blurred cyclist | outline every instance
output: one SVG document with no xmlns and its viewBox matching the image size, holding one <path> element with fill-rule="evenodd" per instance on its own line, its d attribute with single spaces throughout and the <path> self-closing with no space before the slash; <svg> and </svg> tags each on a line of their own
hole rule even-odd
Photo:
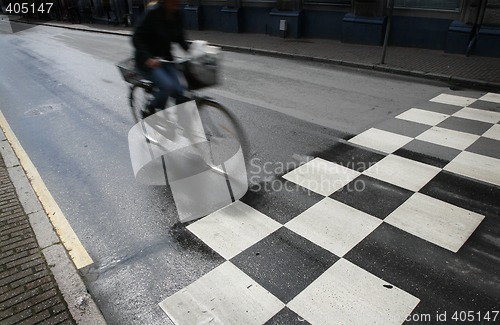
<svg viewBox="0 0 500 325">
<path fill-rule="evenodd" d="M 186 101 L 186 99 L 183 95 L 183 87 L 180 81 L 179 76 L 174 64 L 162 62 L 158 59 L 173 60 L 171 52 L 171 43 L 177 43 L 187 52 L 189 48 L 189 44 L 185 40 L 182 12 L 179 6 L 178 0 L 162 0 L 148 5 L 143 17 L 138 23 L 133 34 L 133 44 L 135 48 L 135 57 L 137 68 L 147 79 L 151 80 L 158 90 L 154 95 L 154 99 L 148 104 L 147 111 L 142 113 L 144 118 L 154 113 L 156 109 L 163 109 L 169 97 L 174 98 L 176 105 Z"/>
</svg>

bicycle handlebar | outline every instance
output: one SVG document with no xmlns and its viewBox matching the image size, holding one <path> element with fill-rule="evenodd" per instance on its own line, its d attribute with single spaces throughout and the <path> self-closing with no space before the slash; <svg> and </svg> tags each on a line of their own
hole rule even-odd
<svg viewBox="0 0 500 325">
<path fill-rule="evenodd" d="M 174 60 L 168 60 L 161 58 L 154 58 L 156 59 L 162 63 L 166 63 L 181 64 L 185 63 L 191 60 L 191 58 L 174 58 Z"/>
</svg>

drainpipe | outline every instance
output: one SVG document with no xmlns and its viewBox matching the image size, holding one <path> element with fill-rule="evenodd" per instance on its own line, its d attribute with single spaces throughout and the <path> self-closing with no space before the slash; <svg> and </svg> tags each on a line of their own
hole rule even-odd
<svg viewBox="0 0 500 325">
<path fill-rule="evenodd" d="M 395 0 L 388 0 L 389 2 L 388 6 L 389 4 L 388 22 L 386 28 L 383 47 L 383 52 L 381 62 L 381 64 L 385 64 L 386 51 L 387 49 L 388 41 L 390 33 L 391 26 L 393 13 L 394 5 Z"/>
<path fill-rule="evenodd" d="M 485 13 L 488 1 L 489 0 L 480 0 L 479 6 L 478 7 L 474 24 L 470 34 L 469 43 L 466 52 L 466 56 L 469 57 L 476 43 L 479 36 L 479 32 L 481 28 Z"/>
</svg>

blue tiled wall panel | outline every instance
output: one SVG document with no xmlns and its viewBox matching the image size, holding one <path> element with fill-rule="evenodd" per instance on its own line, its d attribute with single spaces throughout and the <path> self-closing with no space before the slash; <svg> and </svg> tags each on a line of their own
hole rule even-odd
<svg viewBox="0 0 500 325">
<path fill-rule="evenodd" d="M 410 17 L 403 17 L 395 16 L 393 18 L 390 38 L 389 43 L 390 45 L 406 47 L 412 47 L 434 49 L 444 49 L 446 44 L 447 35 L 451 20 L 430 18 Z"/>
<path fill-rule="evenodd" d="M 202 24 L 202 28 L 205 30 L 210 30 L 223 31 L 224 27 L 223 22 L 224 17 L 222 13 L 222 6 L 202 6 L 201 16 Z"/>
<path fill-rule="evenodd" d="M 259 8 L 245 7 L 242 16 L 243 22 L 242 24 L 243 28 L 243 32 L 254 33 L 271 34 L 271 24 L 272 20 L 270 14 L 271 8 Z"/>
<path fill-rule="evenodd" d="M 359 44 L 374 45 L 382 45 L 384 39 L 386 23 L 386 17 L 363 17 L 350 14 L 346 14 L 343 19 L 342 24 L 342 36 L 341 38 L 342 42 Z"/>
<path fill-rule="evenodd" d="M 183 11 L 184 15 L 184 22 L 186 29 L 195 30 L 203 29 L 202 28 L 201 15 L 200 15 L 202 8 L 200 7 L 192 7 L 186 6 Z"/>
<path fill-rule="evenodd" d="M 222 19 L 222 24 L 223 28 L 222 31 L 232 33 L 240 33 L 242 30 L 242 18 L 243 8 L 232 8 L 224 7 L 221 9 Z"/>
<path fill-rule="evenodd" d="M 302 27 L 302 36 L 308 38 L 312 38 L 335 39 L 340 40 L 342 33 L 342 19 L 345 14 L 344 12 L 320 11 L 304 10 L 303 14 Z"/>
<path fill-rule="evenodd" d="M 481 29 L 475 44 L 470 53 L 471 55 L 475 55 L 496 57 L 500 57 L 500 28 L 491 27 L 487 26 L 483 26 Z M 466 25 L 459 21 L 453 21 L 450 25 L 448 32 L 446 43 L 445 52 L 449 53 L 464 54 L 466 53 L 469 43 L 471 37 L 472 25 Z"/>
<path fill-rule="evenodd" d="M 476 46 L 472 53 L 477 55 L 497 57 L 500 57 L 500 28 L 488 27 L 483 27 L 480 31 L 479 36 L 477 40 Z"/>
<path fill-rule="evenodd" d="M 270 11 L 271 21 L 271 31 L 270 35 L 275 36 L 282 36 L 279 26 L 281 20 L 285 20 L 287 24 L 286 29 L 286 37 L 293 38 L 298 38 L 301 36 L 302 24 L 302 12 L 298 11 L 281 11 L 274 9 Z"/>
</svg>

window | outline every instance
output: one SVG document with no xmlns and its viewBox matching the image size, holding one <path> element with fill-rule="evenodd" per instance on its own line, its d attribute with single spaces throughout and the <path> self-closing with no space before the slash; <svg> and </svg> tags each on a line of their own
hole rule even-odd
<svg viewBox="0 0 500 325">
<path fill-rule="evenodd" d="M 346 5 L 351 5 L 352 0 L 304 0 L 304 3 L 318 3 L 327 4 Z"/>
<path fill-rule="evenodd" d="M 424 9 L 440 10 L 444 10 L 459 11 L 461 4 L 461 0 L 394 0 L 395 9 L 396 8 Z"/>
</svg>

